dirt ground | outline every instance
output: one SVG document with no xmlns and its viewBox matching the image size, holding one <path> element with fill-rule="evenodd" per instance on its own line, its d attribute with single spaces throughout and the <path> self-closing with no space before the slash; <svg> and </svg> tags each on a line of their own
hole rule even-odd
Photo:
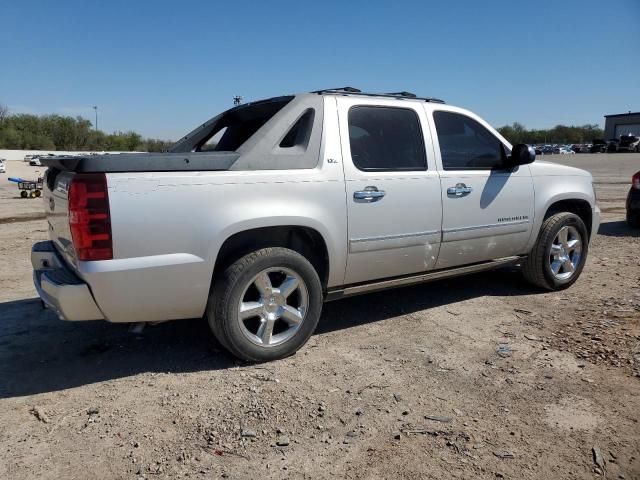
<svg viewBox="0 0 640 480">
<path fill-rule="evenodd" d="M 146 328 L 141 336 L 128 333 L 127 326 L 98 322 L 65 323 L 42 309 L 31 284 L 30 244 L 47 236 L 40 201 L 17 199 L 17 189 L 0 176 L 0 479 L 168 478 L 383 478 L 566 479 L 587 478 L 640 479 L 640 231 L 628 229 L 624 221 L 624 201 L 632 173 L 640 169 L 639 154 L 552 156 L 551 160 L 581 166 L 593 171 L 604 216 L 582 277 L 570 290 L 545 294 L 524 284 L 516 268 L 354 298 L 326 305 L 316 335 L 292 358 L 263 365 L 245 365 L 212 347 L 203 320 L 172 322 Z M 33 174 L 34 168 L 9 161 L 8 176 Z"/>
</svg>

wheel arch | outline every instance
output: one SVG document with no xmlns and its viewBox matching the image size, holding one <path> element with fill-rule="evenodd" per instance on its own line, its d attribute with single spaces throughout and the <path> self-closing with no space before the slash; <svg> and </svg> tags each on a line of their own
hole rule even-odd
<svg viewBox="0 0 640 480">
<path fill-rule="evenodd" d="M 558 200 L 549 205 L 546 210 L 543 221 L 556 213 L 565 212 L 573 213 L 582 219 L 586 227 L 589 238 L 592 236 L 592 226 L 593 222 L 591 205 L 586 199 L 572 198 L 568 198 L 566 199 Z"/>
<path fill-rule="evenodd" d="M 317 229 L 307 226 L 293 224 L 289 225 L 261 226 L 238 231 L 227 237 L 221 245 L 214 265 L 213 278 L 227 267 L 243 256 L 258 249 L 270 247 L 279 247 L 288 248 L 304 256 L 313 266 L 318 273 L 324 291 L 326 291 L 329 279 L 330 267 L 329 252 L 325 238 Z"/>
</svg>

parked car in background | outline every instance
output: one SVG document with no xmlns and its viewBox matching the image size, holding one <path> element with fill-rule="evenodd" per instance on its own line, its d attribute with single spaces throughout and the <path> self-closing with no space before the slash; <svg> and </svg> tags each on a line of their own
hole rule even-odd
<svg viewBox="0 0 640 480">
<path fill-rule="evenodd" d="M 0 173 L 6 173 L 6 163 L 5 159 L 0 158 Z"/>
<path fill-rule="evenodd" d="M 591 153 L 605 153 L 607 150 L 607 142 L 601 139 L 594 139 L 589 149 L 590 154 Z"/>
<path fill-rule="evenodd" d="M 619 143 L 617 149 L 618 152 L 626 151 L 627 152 L 640 152 L 640 137 L 630 134 L 628 135 L 621 135 Z"/>
<path fill-rule="evenodd" d="M 606 152 L 609 153 L 616 153 L 618 150 L 619 140 L 617 139 L 611 139 L 607 141 L 607 145 Z"/>
<path fill-rule="evenodd" d="M 554 154 L 558 154 L 560 153 L 560 149 L 558 146 L 546 145 L 542 148 L 542 153 L 543 155 Z"/>
<path fill-rule="evenodd" d="M 265 361 L 290 356 L 304 344 L 316 328 L 324 302 L 354 295 L 476 272 L 519 263 L 528 282 L 546 290 L 566 289 L 579 278 L 600 220 L 590 173 L 579 169 L 535 159 L 533 148 L 523 144 L 513 146 L 479 116 L 435 99 L 406 94 L 369 94 L 346 88 L 278 97 L 237 106 L 203 123 L 164 153 L 44 158 L 47 171 L 43 189 L 50 241 L 36 243 L 32 250 L 33 277 L 39 296 L 65 320 L 156 321 L 205 317 L 219 343 L 242 360 Z M 203 145 L 223 131 L 215 150 L 203 151 Z"/>
<path fill-rule="evenodd" d="M 626 205 L 626 217 L 628 225 L 632 227 L 640 228 L 640 170 L 632 176 L 632 184 L 627 196 Z"/>
<path fill-rule="evenodd" d="M 576 153 L 589 153 L 591 145 L 587 144 L 575 144 L 571 146 L 571 149 Z"/>
<path fill-rule="evenodd" d="M 38 155 L 31 154 L 27 154 L 29 155 L 25 155 L 23 159 L 24 162 L 29 163 L 33 158 L 37 156 Z"/>
<path fill-rule="evenodd" d="M 563 147 L 559 147 L 559 149 L 558 153 L 561 154 L 574 154 L 576 153 L 573 149 L 568 146 L 561 146 Z"/>
<path fill-rule="evenodd" d="M 42 164 L 42 159 L 55 157 L 55 155 L 51 153 L 44 155 L 34 155 L 29 163 L 32 166 L 41 166 Z M 72 156 L 74 155 L 70 155 L 68 156 Z"/>
</svg>

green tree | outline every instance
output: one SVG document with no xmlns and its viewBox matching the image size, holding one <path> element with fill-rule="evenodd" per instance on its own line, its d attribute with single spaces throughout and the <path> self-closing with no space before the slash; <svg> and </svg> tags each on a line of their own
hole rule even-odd
<svg viewBox="0 0 640 480">
<path fill-rule="evenodd" d="M 2 124 L 6 119 L 9 115 L 9 110 L 7 106 L 1 103 L 0 104 L 0 124 Z"/>
<path fill-rule="evenodd" d="M 596 124 L 588 124 L 581 126 L 575 126 L 557 125 L 550 129 L 532 130 L 528 130 L 521 124 L 516 122 L 497 129 L 507 140 L 513 144 L 521 143 L 532 144 L 564 144 L 587 143 L 599 138 L 602 138 L 604 134 L 602 129 Z"/>
<path fill-rule="evenodd" d="M 0 128 L 0 148 L 13 149 L 18 149 L 22 148 L 21 143 L 21 133 L 14 128 L 10 127 L 11 128 Z"/>
<path fill-rule="evenodd" d="M 146 139 L 143 145 L 142 150 L 150 152 L 163 152 L 168 150 L 172 146 L 172 142 L 165 141 L 156 139 Z"/>
<path fill-rule="evenodd" d="M 40 116 L 27 114 L 21 114 L 9 115 L 7 108 L 0 104 L 0 148 L 23 149 L 68 150 L 89 150 L 106 151 L 110 150 L 129 151 L 165 151 L 171 146 L 172 142 L 155 139 L 145 139 L 139 134 L 133 131 L 123 132 L 118 131 L 110 134 L 94 130 L 90 121 L 81 117 L 72 117 L 53 114 Z"/>
</svg>

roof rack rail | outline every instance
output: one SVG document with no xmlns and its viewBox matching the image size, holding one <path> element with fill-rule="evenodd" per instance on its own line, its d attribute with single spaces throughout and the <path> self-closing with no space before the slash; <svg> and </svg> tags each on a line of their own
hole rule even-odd
<svg viewBox="0 0 640 480">
<path fill-rule="evenodd" d="M 437 98 L 429 97 L 419 97 L 412 93 L 406 91 L 386 93 L 374 93 L 362 92 L 361 90 L 351 87 L 342 87 L 344 88 L 324 89 L 311 92 L 311 93 L 324 94 L 329 94 L 333 93 L 335 94 L 350 95 L 374 97 L 419 100 L 427 102 L 444 104 L 445 101 Z"/>
<path fill-rule="evenodd" d="M 410 98 L 417 98 L 416 94 L 410 92 L 404 91 L 400 91 L 402 92 L 391 92 L 384 94 L 387 95 L 392 96 L 396 96 Z"/>
<path fill-rule="evenodd" d="M 346 87 L 332 88 L 313 91 L 310 93 L 316 93 L 320 94 L 328 92 L 335 92 L 356 93 L 361 93 L 361 90 L 358 89 L 353 87 L 347 86 Z"/>
</svg>

